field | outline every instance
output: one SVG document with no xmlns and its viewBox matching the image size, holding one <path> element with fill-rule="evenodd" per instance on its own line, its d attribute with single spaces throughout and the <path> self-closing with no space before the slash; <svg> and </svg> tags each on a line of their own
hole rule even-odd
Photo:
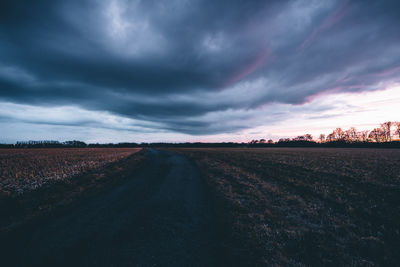
<svg viewBox="0 0 400 267">
<path fill-rule="evenodd" d="M 50 148 L 46 149 L 0 149 L 0 194 L 4 196 L 17 195 L 23 194 L 24 192 L 36 189 L 51 181 L 64 180 L 83 173 L 90 170 L 96 169 L 126 157 L 140 150 L 139 148 Z"/>
<path fill-rule="evenodd" d="M 80 252 L 82 233 L 92 233 L 92 237 L 86 241 L 100 249 L 92 251 L 95 259 L 105 251 L 102 246 L 122 247 L 116 251 L 129 251 L 128 258 L 137 259 L 139 248 L 154 248 L 156 244 L 162 244 L 183 255 L 182 259 L 192 259 L 185 249 L 190 246 L 201 255 L 218 258 L 223 265 L 238 266 L 398 266 L 400 258 L 400 149 L 312 148 L 172 148 L 162 151 L 155 149 L 139 149 L 105 148 L 61 149 L 0 149 L 0 215 L 0 241 L 3 236 L 15 243 L 14 255 L 18 255 L 20 243 L 39 233 L 38 245 L 45 247 L 53 245 L 45 240 L 52 239 L 42 221 L 48 224 L 63 239 L 65 229 L 76 229 L 67 234 L 76 242 L 70 246 Z M 171 261 L 177 258 L 157 247 L 148 258 L 140 258 L 146 266 L 153 261 L 162 262 L 164 255 Z M 108 243 L 110 236 L 130 242 Z M 71 254 L 71 260 L 81 260 L 84 254 Z M 59 224 L 59 218 L 73 218 L 64 224 Z M 204 247 L 198 245 L 199 240 L 203 240 Z M 189 243 L 182 247 L 182 239 Z M 29 248 L 36 253 L 36 245 Z M 37 258 L 53 254 L 47 252 Z M 205 179 L 206 187 L 202 183 L 201 176 Z M 21 228 L 25 232 L 18 237 Z M 74 220 L 86 216 L 85 220 Z M 8 248 L 8 241 L 2 245 Z"/>
<path fill-rule="evenodd" d="M 237 149 L 219 149 L 173 149 L 193 159 L 203 174 L 212 193 L 219 220 L 230 240 L 238 262 L 251 260 L 256 265 L 280 265 L 301 266 L 305 265 L 320 266 L 324 265 L 333 266 L 397 266 L 400 260 L 400 161 L 400 150 L 295 148 Z"/>
</svg>

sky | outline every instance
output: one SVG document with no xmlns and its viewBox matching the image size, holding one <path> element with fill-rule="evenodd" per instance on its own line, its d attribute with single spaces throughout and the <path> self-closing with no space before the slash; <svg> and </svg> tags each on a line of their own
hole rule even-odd
<svg viewBox="0 0 400 267">
<path fill-rule="evenodd" d="M 354 126 L 361 130 L 373 128 L 386 121 L 399 121 L 400 91 L 400 2 L 392 0 L 294 0 L 290 1 L 196 0 L 141 1 L 137 0 L 40 0 L 34 1 L 6 0 L 0 2 L 0 142 L 9 143 L 26 140 L 81 140 L 87 142 L 218 142 L 225 141 L 246 142 L 253 139 L 276 139 L 310 133 L 316 137 L 337 127 L 347 128 Z"/>
</svg>

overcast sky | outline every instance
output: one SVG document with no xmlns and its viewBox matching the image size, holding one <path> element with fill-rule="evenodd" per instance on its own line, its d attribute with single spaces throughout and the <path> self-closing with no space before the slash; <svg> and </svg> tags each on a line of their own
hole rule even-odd
<svg viewBox="0 0 400 267">
<path fill-rule="evenodd" d="M 279 1 L 199 0 L 138 1 L 118 0 L 72 0 L 68 1 L 42 0 L 30 1 L 6 0 L 0 2 L 0 142 L 14 142 L 20 140 L 64 140 L 77 139 L 89 142 L 216 141 L 246 141 L 256 138 L 276 139 L 309 132 L 315 135 L 328 132 L 332 128 L 356 126 L 361 129 L 374 127 L 387 120 L 399 120 L 400 92 L 400 2 L 396 0 Z"/>
</svg>

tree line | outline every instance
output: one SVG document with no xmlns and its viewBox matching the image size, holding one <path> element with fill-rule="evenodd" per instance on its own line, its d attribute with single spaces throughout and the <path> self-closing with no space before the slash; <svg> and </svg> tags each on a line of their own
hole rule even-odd
<svg viewBox="0 0 400 267">
<path fill-rule="evenodd" d="M 371 130 L 365 130 L 359 131 L 354 127 L 344 130 L 341 128 L 337 128 L 327 135 L 321 133 L 316 140 L 311 134 L 300 135 L 293 138 L 281 138 L 276 142 L 271 139 L 252 140 L 249 142 L 243 142 L 239 143 L 233 142 L 205 143 L 198 142 L 192 143 L 128 143 L 88 144 L 77 140 L 61 142 L 55 141 L 22 141 L 15 144 L 0 144 L 0 148 L 20 148 L 61 147 L 268 147 L 273 146 L 282 147 L 286 146 L 291 147 L 295 146 L 304 147 L 311 147 L 322 146 L 333 147 L 337 146 L 362 147 L 400 147 L 400 122 L 394 122 L 388 121 L 380 124 L 380 126 Z"/>
<path fill-rule="evenodd" d="M 400 122 L 396 122 L 386 121 L 388 122 L 381 123 L 380 126 L 371 130 L 365 130 L 359 131 L 354 127 L 349 128 L 351 129 L 344 130 L 341 128 L 337 128 L 327 135 L 321 133 L 316 140 L 311 134 L 306 134 L 297 136 L 293 138 L 282 138 L 275 142 L 271 139 L 268 140 L 264 139 L 256 140 L 252 140 L 247 144 L 252 145 L 267 145 L 287 143 L 291 142 L 304 143 L 310 142 L 319 143 L 331 143 L 335 142 L 348 143 L 366 143 L 370 142 L 373 143 L 392 142 L 396 137 L 399 142 L 400 140 Z"/>
<path fill-rule="evenodd" d="M 357 131 L 356 127 L 352 127 L 346 130 L 342 130 L 342 128 L 337 128 L 327 135 L 323 134 L 320 134 L 317 141 L 321 143 L 332 142 L 344 142 L 348 143 L 367 142 L 374 142 L 378 143 L 383 142 L 391 142 L 395 138 L 400 139 L 400 122 L 396 122 L 386 121 L 388 122 L 381 123 L 379 127 L 369 130 Z M 292 139 L 294 141 L 314 141 L 310 134 L 306 134 Z"/>
</svg>

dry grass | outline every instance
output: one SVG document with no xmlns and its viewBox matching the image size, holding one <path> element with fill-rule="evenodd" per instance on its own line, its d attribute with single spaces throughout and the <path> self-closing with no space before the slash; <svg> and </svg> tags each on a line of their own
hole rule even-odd
<svg viewBox="0 0 400 267">
<path fill-rule="evenodd" d="M 395 265 L 399 262 L 400 236 L 400 150 L 293 148 L 273 148 L 257 149 L 175 149 L 195 160 L 207 179 L 209 185 L 217 199 L 217 210 L 221 215 L 221 222 L 229 228 L 237 250 L 247 253 L 253 264 L 286 265 L 298 266 L 305 265 L 322 266 L 320 265 L 337 266 L 345 265 L 358 266 Z"/>
<path fill-rule="evenodd" d="M 49 148 L 47 149 L 0 149 L 0 193 L 3 195 L 17 195 L 27 191 L 33 190 L 51 181 L 67 179 L 87 171 L 99 168 L 109 163 L 119 160 L 139 151 L 141 148 Z"/>
</svg>

